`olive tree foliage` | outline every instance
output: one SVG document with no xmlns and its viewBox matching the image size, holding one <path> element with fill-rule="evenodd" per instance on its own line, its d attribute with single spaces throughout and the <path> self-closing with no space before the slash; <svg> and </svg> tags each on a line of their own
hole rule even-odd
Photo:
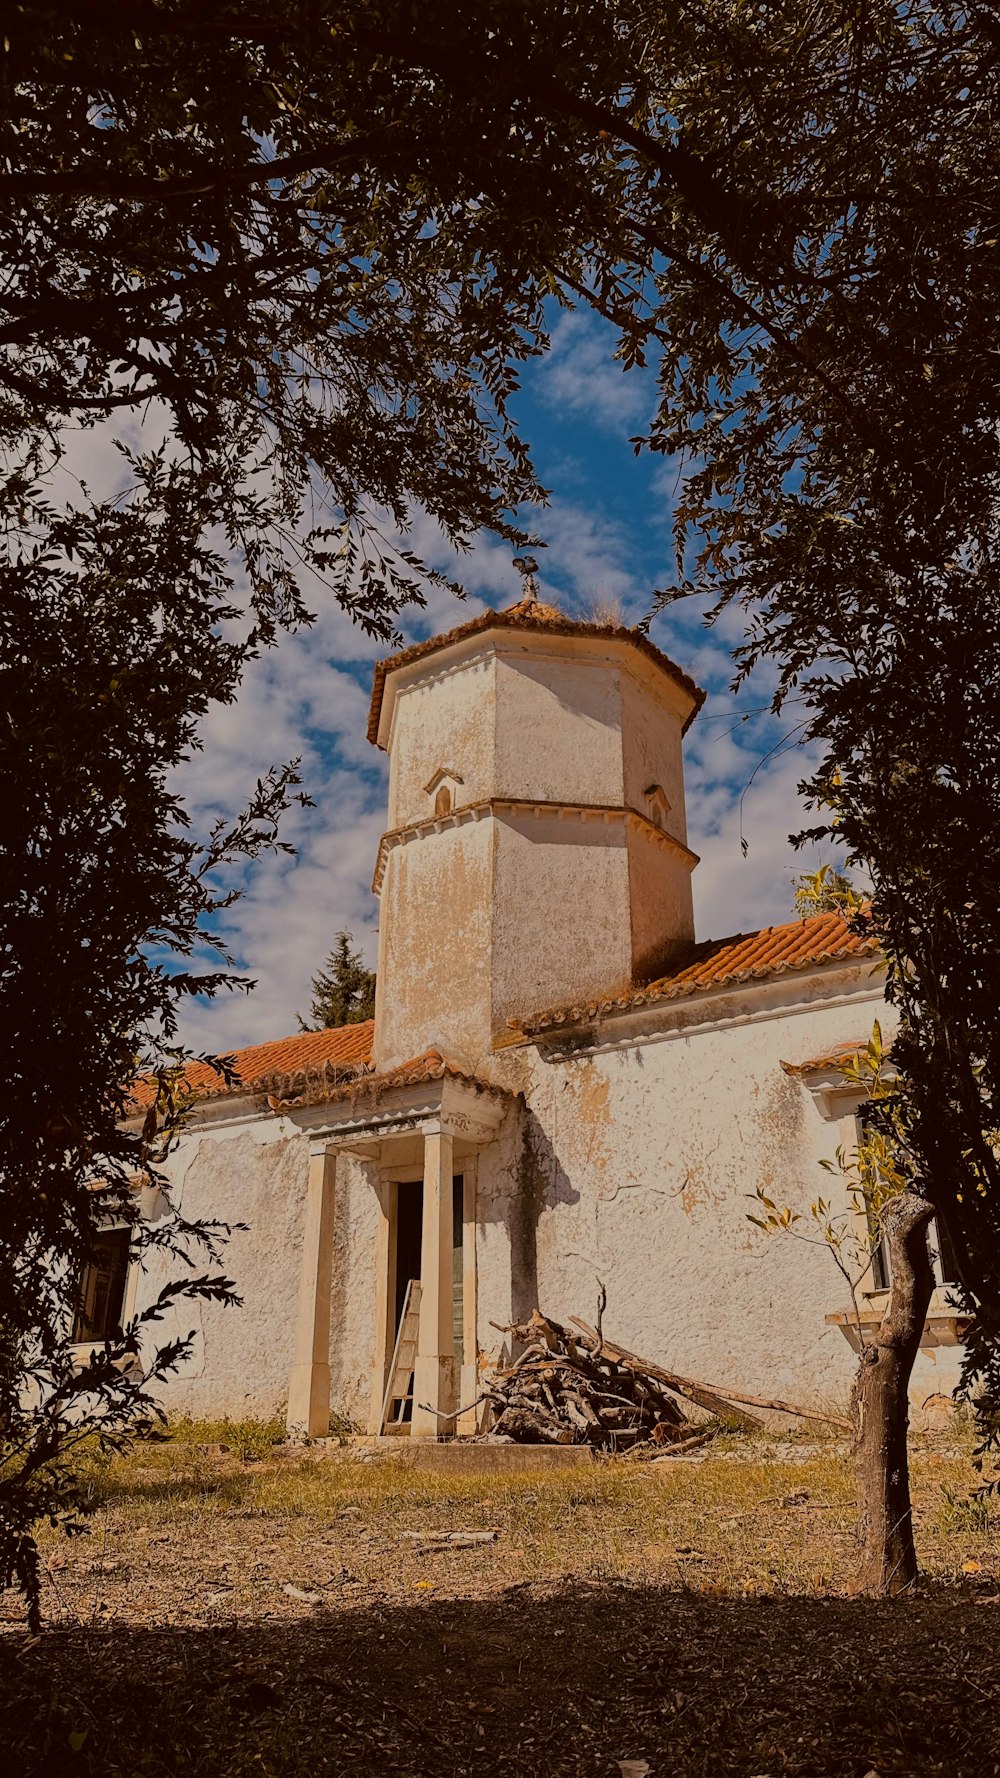
<svg viewBox="0 0 1000 1778">
<path fill-rule="evenodd" d="M 242 814 L 198 839 L 189 832 L 170 772 L 197 744 L 197 723 L 212 701 L 232 697 L 245 649 L 222 640 L 224 561 L 171 522 L 173 474 L 161 465 L 161 479 L 124 509 L 93 507 L 82 520 L 26 497 L 21 541 L 0 564 L 0 695 L 4 712 L 0 784 L 6 819 L 0 853 L 0 1061 L 6 1081 L 0 1115 L 0 1587 L 18 1582 L 37 1623 L 40 1578 L 33 1527 L 41 1517 L 82 1528 L 76 1457 L 85 1439 L 112 1449 L 158 1423 L 157 1386 L 191 1351 L 191 1300 L 234 1302 L 234 1288 L 218 1267 L 226 1228 L 186 1219 L 172 1204 L 162 1164 L 184 1114 L 183 1049 L 177 1039 L 178 1011 L 186 995 L 238 984 L 212 930 L 212 919 L 238 889 L 231 871 L 271 845 L 298 778 L 293 765 L 262 778 Z M 131 1230 L 133 1263 L 155 1267 L 162 1282 L 141 1312 L 86 1350 L 73 1345 L 73 1312 L 81 1271 L 108 1223 Z M 133 1097 L 137 1076 L 149 1074 L 140 1103 Z"/>
<path fill-rule="evenodd" d="M 113 1447 L 156 1425 L 159 1383 L 190 1351 L 188 1299 L 236 1300 L 219 1262 L 226 1229 L 184 1219 L 171 1204 L 163 1163 L 184 1116 L 184 1052 L 177 1019 L 185 998 L 240 985 L 214 932 L 247 862 L 271 845 L 298 780 L 293 763 L 265 775 L 241 812 L 203 835 L 192 832 L 174 772 L 197 746 L 200 719 L 235 696 L 246 661 L 307 615 L 324 584 L 370 633 L 390 638 L 401 603 L 420 596 L 415 560 L 382 536 L 423 510 L 459 545 L 485 525 L 521 542 L 510 514 L 540 493 L 504 411 L 514 362 L 539 345 L 540 310 L 516 230 L 498 266 L 456 168 L 455 130 L 434 94 L 398 94 L 395 75 L 373 68 L 365 92 L 332 37 L 333 9 L 278 5 L 256 20 L 242 6 L 22 6 L 5 19 L 0 68 L 0 689 L 4 832 L 0 848 L 0 1054 L 6 1086 L 0 1111 L 0 1585 L 19 1583 L 37 1622 L 40 1578 L 33 1526 L 44 1516 L 78 1529 L 85 1504 L 75 1462 L 85 1439 Z M 132 1229 L 134 1261 L 166 1281 L 150 1306 L 83 1359 L 71 1342 L 79 1272 L 109 1221 Z M 87 431 L 104 454 L 113 440 L 121 467 L 113 488 L 88 485 Z M 434 190 L 406 148 L 423 109 L 440 176 Z"/>
<path fill-rule="evenodd" d="M 134 1326 L 81 1372 L 69 1345 L 78 1267 L 109 1217 L 132 1225 L 140 1263 L 168 1245 L 182 1273 L 160 1308 L 189 1293 L 233 1296 L 220 1274 L 197 1271 L 198 1248 L 214 1261 L 223 1231 L 186 1226 L 171 1213 L 161 1165 L 182 1113 L 184 1051 L 177 1034 L 182 999 L 235 985 L 225 954 L 204 960 L 235 869 L 268 844 L 295 785 L 294 766 L 275 769 L 232 825 L 195 837 L 171 771 L 192 752 L 205 711 L 235 697 L 245 663 L 330 596 L 374 637 L 392 640 L 399 611 L 441 577 L 405 544 L 413 517 L 427 515 L 458 549 L 485 529 L 519 547 L 531 540 L 520 517 L 544 496 L 507 410 L 520 363 L 545 346 L 544 301 L 584 289 L 593 246 L 612 235 L 623 178 L 589 114 L 546 113 L 529 92 L 513 128 L 510 114 L 527 35 L 544 88 L 559 41 L 578 30 L 574 69 L 605 103 L 614 103 L 626 61 L 603 8 L 427 6 L 314 4 L 72 0 L 13 8 L 0 41 L 0 655 L 5 711 L 0 766 L 13 818 L 4 831 L 0 1035 L 8 1088 L 0 1128 L 0 1436 L 0 1581 L 17 1578 L 37 1612 L 37 1559 L 30 1527 L 41 1512 L 77 1522 L 72 1447 L 88 1430 L 113 1441 L 148 1422 L 159 1376 L 185 1349 Z M 136 1121 L 131 1090 L 140 1075 L 158 1082 L 155 1103 Z M 121 469 L 109 489 L 89 467 L 114 446 Z M 159 1214 L 139 1217 L 142 1183 Z M 413 33 L 429 31 L 430 61 Z"/>
<path fill-rule="evenodd" d="M 678 543 L 694 541 L 695 569 L 674 588 L 742 604 L 748 624 L 740 671 L 766 658 L 779 669 L 778 709 L 793 695 L 824 758 L 806 790 L 827 820 L 811 837 L 836 835 L 871 876 L 870 922 L 888 958 L 887 995 L 899 1013 L 892 1058 L 904 1085 L 899 1111 L 913 1165 L 911 1182 L 947 1223 L 964 1292 L 977 1309 L 968 1370 L 997 1388 L 1000 1320 L 1000 1164 L 992 1140 L 1000 1108 L 1000 739 L 1000 598 L 997 521 L 1000 390 L 997 103 L 1000 37 L 992 8 L 911 3 L 680 7 L 661 37 L 663 62 L 676 70 L 668 105 L 683 139 L 747 196 L 728 228 L 712 225 L 695 205 L 661 202 L 658 242 L 669 257 L 655 269 L 661 405 L 647 443 L 686 456 L 691 468 L 676 515 Z"/>
<path fill-rule="evenodd" d="M 963 1292 L 976 1311 L 967 1376 L 1000 1384 L 1000 1161 L 991 1140 L 1000 1118 L 1000 597 L 996 498 L 1000 460 L 1000 219 L 997 202 L 1000 35 L 994 9 L 979 5 L 779 0 L 682 0 L 642 9 L 631 78 L 611 120 L 594 116 L 628 185 L 622 200 L 630 272 L 594 264 L 594 298 L 618 322 L 623 362 L 656 352 L 660 404 L 638 445 L 681 459 L 687 472 L 674 514 L 678 576 L 659 603 L 694 595 L 746 612 L 740 674 L 766 660 L 778 669 L 777 707 L 822 754 L 806 790 L 825 820 L 809 837 L 836 837 L 872 880 L 869 921 L 887 956 L 886 990 L 900 1020 L 892 1057 L 905 1086 L 904 1117 L 916 1196 L 923 1193 L 948 1226 Z"/>
</svg>

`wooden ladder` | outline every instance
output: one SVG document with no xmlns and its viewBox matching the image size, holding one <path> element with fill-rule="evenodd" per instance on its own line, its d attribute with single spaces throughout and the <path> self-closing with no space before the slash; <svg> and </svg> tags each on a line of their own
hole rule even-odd
<svg viewBox="0 0 1000 1778">
<path fill-rule="evenodd" d="M 405 1416 L 407 1404 L 413 1405 L 413 1380 L 418 1343 L 421 1282 L 413 1278 L 408 1284 L 391 1363 L 383 1405 L 381 1431 L 387 1435 L 409 1434 L 411 1422 Z"/>
</svg>

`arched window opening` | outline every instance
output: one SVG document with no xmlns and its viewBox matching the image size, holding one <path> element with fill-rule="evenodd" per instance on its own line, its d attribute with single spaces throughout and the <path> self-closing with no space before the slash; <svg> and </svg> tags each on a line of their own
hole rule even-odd
<svg viewBox="0 0 1000 1778">
<path fill-rule="evenodd" d="M 426 795 L 431 798 L 435 817 L 442 817 L 451 813 L 462 800 L 458 793 L 458 788 L 464 783 L 461 776 L 451 765 L 442 765 L 434 773 L 424 787 Z"/>
<path fill-rule="evenodd" d="M 650 784 L 644 792 L 648 816 L 651 822 L 662 831 L 667 831 L 667 821 L 670 810 L 670 803 L 661 786 L 657 784 Z"/>
</svg>

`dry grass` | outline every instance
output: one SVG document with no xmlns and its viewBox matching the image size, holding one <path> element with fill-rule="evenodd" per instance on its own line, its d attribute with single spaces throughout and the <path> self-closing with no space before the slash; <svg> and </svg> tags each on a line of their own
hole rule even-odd
<svg viewBox="0 0 1000 1778">
<path fill-rule="evenodd" d="M 769 1444 L 722 1436 L 699 1458 L 648 1464 L 599 1459 L 590 1469 L 458 1476 L 413 1470 L 401 1459 L 343 1449 L 298 1451 L 279 1445 L 274 1425 L 180 1425 L 170 1444 L 140 1448 L 128 1457 L 90 1465 L 90 1488 L 98 1503 L 91 1536 L 67 1558 L 66 1569 L 92 1563 L 98 1542 L 120 1582 L 128 1571 L 140 1589 L 116 1601 L 116 1615 L 141 1611 L 141 1582 L 168 1608 L 176 1560 L 154 1560 L 157 1549 L 183 1551 L 186 1578 L 206 1567 L 208 1578 L 226 1560 L 227 1613 L 260 1610 L 268 1586 L 300 1573 L 303 1541 L 323 1551 L 321 1586 L 334 1584 L 325 1570 L 345 1570 L 352 1581 L 397 1597 L 431 1577 L 435 1587 L 460 1591 L 540 1579 L 660 1584 L 726 1595 L 837 1593 L 849 1587 L 853 1562 L 852 1480 L 844 1446 L 811 1438 Z M 930 1578 L 952 1582 L 966 1573 L 989 1576 L 996 1567 L 1000 1513 L 995 1503 L 976 1501 L 970 1439 L 916 1442 L 913 1466 L 914 1502 L 922 1566 Z M 496 1543 L 475 1550 L 419 1555 L 402 1532 L 456 1529 L 496 1529 Z"/>
<path fill-rule="evenodd" d="M 996 1508 L 974 1500 L 970 1442 L 916 1441 L 913 1484 L 925 1581 L 919 1598 L 879 1606 L 845 1597 L 852 1569 L 851 1484 L 843 1447 L 809 1437 L 771 1445 L 721 1436 L 696 1460 L 647 1465 L 610 1461 L 574 1471 L 444 1476 L 339 1449 L 293 1453 L 273 1443 L 274 1427 L 181 1426 L 170 1444 L 91 1466 L 92 1535 L 74 1544 L 46 1536 L 48 1629 L 39 1640 L 18 1631 L 16 1602 L 9 1598 L 0 1649 L 0 1745 L 16 1778 L 313 1778 L 326 1772 L 370 1778 L 618 1778 L 618 1761 L 644 1761 L 652 1778 L 959 1778 L 1000 1772 L 999 1535 Z M 470 1548 L 417 1548 L 403 1532 L 495 1528 L 496 1540 Z"/>
</svg>

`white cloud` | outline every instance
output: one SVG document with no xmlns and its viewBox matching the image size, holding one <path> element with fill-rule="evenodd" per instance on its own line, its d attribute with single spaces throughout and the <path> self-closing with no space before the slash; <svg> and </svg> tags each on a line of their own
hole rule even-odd
<svg viewBox="0 0 1000 1778">
<path fill-rule="evenodd" d="M 332 948 L 337 930 L 349 928 L 370 967 L 376 961 L 378 904 L 370 890 L 371 874 L 384 819 L 383 798 L 362 792 L 352 771 L 330 771 L 317 791 L 317 808 L 306 812 L 291 827 L 299 851 L 295 858 L 268 858 L 254 868 L 246 897 L 233 908 L 227 934 L 258 986 L 251 995 L 227 995 L 212 1002 L 193 1003 L 185 1019 L 184 1038 L 198 1048 L 222 1050 L 282 1037 L 296 1030 L 296 1013 L 308 1014 L 311 979 Z"/>
<path fill-rule="evenodd" d="M 225 917 L 225 936 L 246 974 L 258 979 L 255 993 L 190 1004 L 183 1027 L 186 1039 L 199 1048 L 227 1049 L 288 1034 L 310 1002 L 309 983 L 341 928 L 351 929 L 369 964 L 375 963 L 378 907 L 369 886 L 385 812 L 386 761 L 365 739 L 371 663 L 384 651 L 336 605 L 330 592 L 307 577 L 303 592 L 317 619 L 313 627 L 288 636 L 249 667 L 239 700 L 232 708 L 213 710 L 203 728 L 204 749 L 184 767 L 180 782 L 196 823 L 236 810 L 266 767 L 301 755 L 304 785 L 317 807 L 290 812 L 283 835 L 297 846 L 296 857 L 264 858 L 247 876 L 247 894 Z M 737 726 L 741 712 L 768 705 L 775 673 L 766 666 L 736 701 L 726 688 L 732 673 L 731 648 L 742 635 L 743 615 L 732 609 L 711 632 L 699 625 L 700 612 L 685 604 L 656 620 L 653 639 L 711 692 L 686 747 L 689 839 L 702 858 L 694 879 L 698 936 L 718 936 L 790 917 L 791 880 L 812 861 L 789 847 L 787 835 L 813 818 L 802 807 L 795 788 L 810 762 L 799 748 L 766 764 L 743 799 L 742 827 L 750 849 L 744 860 L 740 844 L 740 797 L 761 756 L 782 730 L 766 715 Z M 636 572 L 635 531 L 599 502 L 571 498 L 572 476 L 564 477 L 562 494 L 533 520 L 549 547 L 539 553 L 541 593 L 576 614 L 596 595 L 617 596 L 633 622 L 642 615 L 649 583 Z M 649 395 L 648 381 L 623 374 L 608 358 L 607 332 L 578 316 L 566 316 L 557 327 L 553 354 L 537 382 L 543 402 L 621 430 L 635 421 Z M 521 584 L 506 543 L 480 537 L 466 555 L 450 551 L 434 521 L 421 513 L 406 545 L 462 582 L 469 594 L 463 603 L 441 588 L 427 587 L 427 607 L 405 613 L 405 632 L 414 639 L 452 628 L 490 605 L 503 606 L 520 596 Z M 82 475 L 99 494 L 123 481 L 121 460 L 100 428 L 71 439 L 61 491 Z"/>
<path fill-rule="evenodd" d="M 353 931 L 370 964 L 375 962 L 378 904 L 369 889 L 384 816 L 387 762 L 367 742 L 368 666 L 379 651 L 324 594 L 314 628 L 286 638 L 250 668 L 238 705 L 212 714 L 205 727 L 205 750 L 184 770 L 183 787 L 197 815 L 235 807 L 265 767 L 300 753 L 305 786 L 318 806 L 289 817 L 285 835 L 298 847 L 295 859 L 265 859 L 250 872 L 247 894 L 227 918 L 226 937 L 258 985 L 255 993 L 191 1007 L 184 1035 L 200 1047 L 227 1048 L 288 1034 L 309 1004 L 309 983 L 342 926 Z M 689 839 L 702 858 L 694 879 L 698 936 L 716 936 L 790 918 L 791 880 L 811 862 L 788 846 L 788 835 L 808 820 L 795 791 L 810 762 L 799 747 L 764 766 L 745 797 L 742 822 L 750 853 L 743 859 L 740 843 L 740 795 L 763 754 L 782 731 L 766 714 L 739 725 L 740 712 L 766 705 L 769 685 L 751 687 L 736 701 L 725 688 L 733 668 L 727 637 L 664 617 L 656 626 L 656 640 L 712 691 L 690 734 L 686 748 Z M 542 556 L 542 593 L 577 611 L 594 591 L 617 592 L 635 617 L 644 591 L 629 569 L 628 534 L 604 514 L 559 500 L 545 516 L 550 552 Z M 461 605 L 441 589 L 429 588 L 427 609 L 410 613 L 409 634 L 430 635 L 519 596 L 520 583 L 505 545 L 482 539 L 457 566 L 470 597 Z M 455 565 L 431 521 L 420 519 L 410 542 L 430 560 L 451 570 Z"/>
<path fill-rule="evenodd" d="M 573 312 L 562 315 L 552 331 L 550 352 L 533 373 L 532 388 L 545 405 L 562 413 L 585 415 L 588 422 L 617 432 L 643 423 L 655 400 L 655 387 L 648 372 L 635 369 L 627 371 L 612 357 L 614 336 L 612 327 L 588 314 Z"/>
<path fill-rule="evenodd" d="M 688 842 L 702 859 L 694 874 L 696 933 L 701 940 L 793 919 L 793 878 L 831 857 L 830 847 L 792 849 L 788 835 L 817 820 L 798 796 L 797 785 L 808 769 L 808 758 L 797 749 L 774 760 L 742 795 L 756 761 L 739 748 L 730 755 L 731 779 L 708 781 L 695 762 L 687 777 Z M 742 855 L 741 837 L 747 842 L 747 856 Z"/>
</svg>

